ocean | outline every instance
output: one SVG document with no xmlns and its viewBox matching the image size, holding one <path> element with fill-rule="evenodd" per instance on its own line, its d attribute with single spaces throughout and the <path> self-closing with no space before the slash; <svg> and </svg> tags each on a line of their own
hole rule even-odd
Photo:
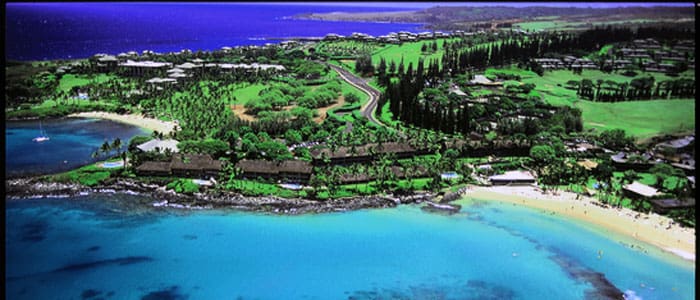
<svg viewBox="0 0 700 300">
<path fill-rule="evenodd" d="M 134 126 L 112 121 L 88 118 L 61 118 L 57 119 L 18 121 L 5 121 L 5 174 L 9 177 L 57 173 L 71 170 L 106 158 L 104 157 L 92 158 L 91 154 L 97 150 L 106 140 L 111 144 L 116 137 L 121 140 L 122 150 L 126 149 L 131 138 L 136 135 L 150 135 L 150 131 Z M 42 142 L 31 141 L 41 133 L 40 127 L 49 136 L 50 140 Z"/>
<path fill-rule="evenodd" d="M 295 15 L 305 13 L 388 11 L 408 10 L 400 7 L 341 7 L 330 5 L 267 5 L 252 3 L 31 3 L 11 3 L 6 5 L 6 32 L 5 55 L 8 60 L 42 60 L 86 58 L 98 53 L 117 54 L 122 52 L 150 50 L 161 53 L 186 49 L 194 51 L 219 50 L 222 46 L 258 45 L 281 42 L 265 38 L 306 37 L 322 37 L 329 33 L 345 35 L 360 32 L 376 36 L 404 30 L 416 32 L 422 24 L 337 22 L 289 19 Z"/>
<path fill-rule="evenodd" d="M 500 299 L 610 299 L 610 292 L 620 291 L 630 299 L 695 299 L 694 264 L 660 252 L 647 245 L 631 248 L 627 239 L 584 224 L 577 223 L 530 209 L 497 202 L 467 201 L 459 214 L 448 216 L 423 212 L 415 205 L 319 215 L 279 216 L 221 210 L 197 211 L 142 207 L 135 204 L 157 201 L 136 196 L 107 194 L 68 198 L 6 200 L 6 299 Z"/>
</svg>

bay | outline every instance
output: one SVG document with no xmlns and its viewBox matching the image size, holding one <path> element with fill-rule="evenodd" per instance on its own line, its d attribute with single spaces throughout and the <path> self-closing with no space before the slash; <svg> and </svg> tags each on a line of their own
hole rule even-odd
<svg viewBox="0 0 700 300">
<path fill-rule="evenodd" d="M 12 299 L 85 299 L 101 298 L 126 299 L 589 299 L 606 299 L 606 288 L 623 292 L 631 299 L 695 299 L 694 265 L 675 257 L 652 250 L 645 252 L 625 246 L 621 237 L 602 234 L 594 228 L 525 208 L 494 202 L 480 201 L 467 203 L 459 214 L 448 216 L 425 213 L 415 206 L 316 215 L 278 216 L 220 210 L 206 211 L 188 211 L 141 207 L 129 204 L 156 201 L 135 196 L 110 194 L 70 198 L 7 200 L 6 239 L 7 260 L 6 297 Z M 599 249 L 604 255 L 597 259 Z"/>
<path fill-rule="evenodd" d="M 18 121 L 5 121 L 5 170 L 6 176 L 13 177 L 20 176 L 57 173 L 71 170 L 101 160 L 105 160 L 105 155 L 94 159 L 91 155 L 106 141 L 111 143 L 117 138 L 121 139 L 122 149 L 126 148 L 131 138 L 136 135 L 150 135 L 149 131 L 141 128 L 113 121 L 88 118 L 60 118 L 56 119 Z M 43 142 L 35 142 L 31 140 L 40 134 L 41 127 L 51 139 Z"/>
</svg>

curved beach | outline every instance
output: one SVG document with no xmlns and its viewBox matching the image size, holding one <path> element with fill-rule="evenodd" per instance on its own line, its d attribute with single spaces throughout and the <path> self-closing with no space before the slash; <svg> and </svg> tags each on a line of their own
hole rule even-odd
<svg viewBox="0 0 700 300">
<path fill-rule="evenodd" d="M 506 202 L 544 210 L 571 217 L 601 226 L 614 232 L 632 237 L 637 240 L 651 244 L 689 261 L 695 261 L 695 230 L 691 228 L 685 228 L 673 223 L 671 219 L 654 213 L 650 214 L 641 213 L 625 208 L 607 208 L 601 207 L 596 199 L 579 195 L 570 192 L 558 191 L 556 195 L 550 193 L 544 194 L 535 187 L 527 186 L 497 186 L 489 187 L 471 186 L 462 197 L 483 200 Z"/>
<path fill-rule="evenodd" d="M 165 134 L 169 134 L 177 124 L 174 122 L 158 120 L 159 119 L 148 118 L 141 115 L 133 114 L 127 114 L 123 115 L 114 113 L 104 112 L 98 112 L 84 112 L 71 114 L 67 117 L 73 117 L 94 118 L 105 119 L 124 123 L 148 129 L 152 131 L 157 131 Z"/>
</svg>

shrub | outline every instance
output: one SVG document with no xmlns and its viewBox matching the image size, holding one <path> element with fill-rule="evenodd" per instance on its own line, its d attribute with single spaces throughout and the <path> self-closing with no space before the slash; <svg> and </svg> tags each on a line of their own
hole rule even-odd
<svg viewBox="0 0 700 300">
<path fill-rule="evenodd" d="M 192 181 L 191 179 L 177 179 L 166 185 L 167 189 L 173 190 L 177 193 L 192 194 L 198 192 L 199 192 L 199 186 L 193 182 Z"/>
</svg>

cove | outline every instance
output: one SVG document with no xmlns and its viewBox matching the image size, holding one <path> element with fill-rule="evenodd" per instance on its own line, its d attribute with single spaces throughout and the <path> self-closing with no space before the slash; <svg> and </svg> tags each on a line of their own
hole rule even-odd
<svg viewBox="0 0 700 300">
<path fill-rule="evenodd" d="M 7 297 L 13 299 L 71 298 L 76 299 L 394 299 L 621 299 L 622 294 L 643 299 L 695 299 L 694 266 L 673 256 L 631 249 L 621 242 L 620 237 L 604 235 L 594 228 L 533 210 L 497 202 L 477 201 L 463 206 L 461 212 L 450 216 L 425 213 L 416 205 L 318 215 L 278 216 L 221 210 L 187 211 L 128 205 L 145 199 L 136 196 L 115 194 L 103 195 L 96 194 L 85 197 L 6 200 Z M 598 250 L 603 250 L 603 258 L 597 258 Z"/>
<path fill-rule="evenodd" d="M 136 135 L 150 135 L 147 130 L 127 124 L 106 120 L 87 118 L 61 118 L 57 119 L 22 121 L 5 121 L 5 168 L 6 176 L 11 177 L 44 174 L 49 174 L 68 171 L 95 162 L 104 158 L 92 158 L 91 154 L 96 150 L 106 141 L 111 142 L 116 138 L 120 138 L 124 150 L 127 146 L 130 139 Z M 40 126 L 51 139 L 40 143 L 31 140 L 40 134 Z"/>
</svg>

